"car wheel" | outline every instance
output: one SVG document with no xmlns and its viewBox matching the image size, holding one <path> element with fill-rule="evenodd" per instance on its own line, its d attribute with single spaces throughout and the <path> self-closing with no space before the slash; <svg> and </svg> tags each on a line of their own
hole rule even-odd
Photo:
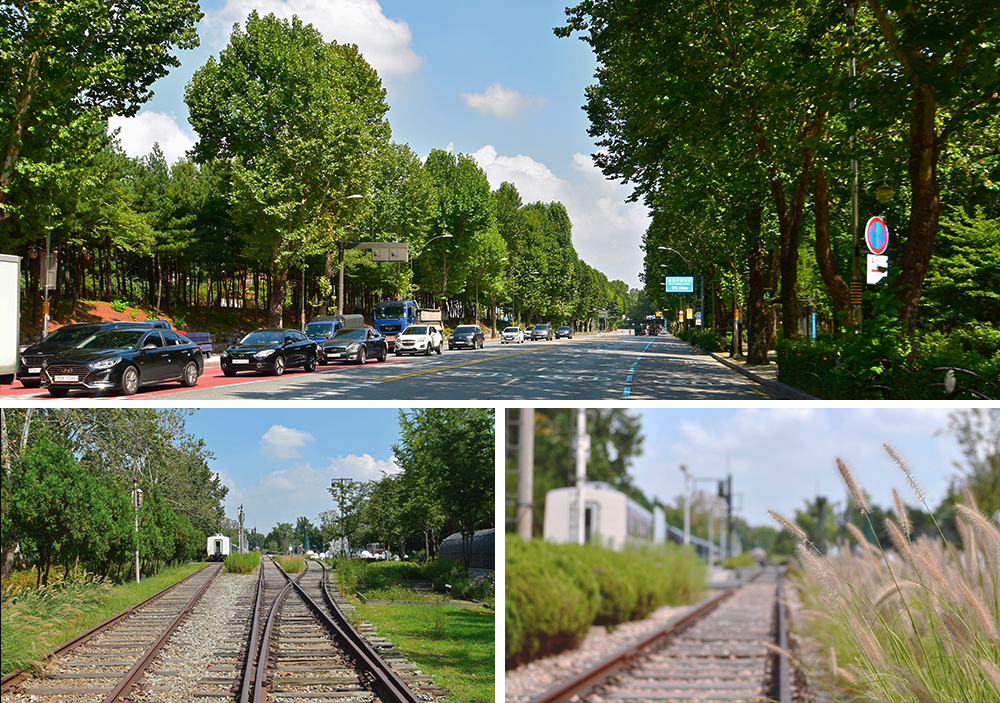
<svg viewBox="0 0 1000 703">
<path fill-rule="evenodd" d="M 184 387 L 194 387 L 197 383 L 199 377 L 197 364 L 193 361 L 191 361 L 185 366 L 180 383 Z"/>
<path fill-rule="evenodd" d="M 52 387 L 50 386 L 47 390 L 52 397 L 62 398 L 67 396 L 69 389 L 64 387 Z"/>
<path fill-rule="evenodd" d="M 274 361 L 272 372 L 273 375 L 278 376 L 283 375 L 285 369 L 285 365 L 284 358 L 279 355 Z"/>
<path fill-rule="evenodd" d="M 394 352 L 395 356 L 400 357 L 402 356 L 402 352 L 400 351 L 396 351 Z"/>
<path fill-rule="evenodd" d="M 307 372 L 311 372 L 315 371 L 317 364 L 317 358 L 315 354 L 305 362 L 304 369 Z"/>
<path fill-rule="evenodd" d="M 440 344 L 439 344 L 436 350 L 436 351 L 438 355 L 442 354 L 443 348 L 443 342 Z"/>
<path fill-rule="evenodd" d="M 433 351 L 432 347 L 430 343 L 429 342 L 427 346 L 425 349 L 424 354 L 425 356 L 429 356 L 432 352 Z"/>
<path fill-rule="evenodd" d="M 388 352 L 387 348 L 383 348 L 380 354 L 375 358 L 379 362 L 384 362 L 387 360 Z"/>
<path fill-rule="evenodd" d="M 358 358 L 356 363 L 359 365 L 364 365 L 366 362 L 366 356 L 367 356 L 365 347 L 361 347 L 358 353 Z"/>
<path fill-rule="evenodd" d="M 138 369 L 134 366 L 129 366 L 122 372 L 121 386 L 123 394 L 127 396 L 133 396 L 137 391 L 140 384 L 140 377 Z"/>
<path fill-rule="evenodd" d="M 227 377 L 233 377 L 235 376 L 237 372 L 235 369 L 229 368 L 223 368 L 223 374 Z"/>
</svg>

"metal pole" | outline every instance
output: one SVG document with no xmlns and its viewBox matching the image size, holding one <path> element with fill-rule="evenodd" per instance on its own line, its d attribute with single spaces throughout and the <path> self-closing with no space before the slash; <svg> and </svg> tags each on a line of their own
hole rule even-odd
<svg viewBox="0 0 1000 703">
<path fill-rule="evenodd" d="M 859 215 L 859 166 L 855 150 L 856 144 L 853 132 L 850 138 L 852 182 L 852 276 L 850 290 L 850 298 L 853 321 L 857 326 L 860 333 L 862 322 L 862 286 L 860 278 Z M 849 21 L 851 32 L 850 45 L 852 54 L 849 63 L 849 75 L 853 80 L 857 76 L 855 52 L 855 24 L 856 8 L 853 1 L 848 3 Z M 852 112 L 856 111 L 856 100 L 852 99 L 850 105 Z M 852 79 L 852 89 L 855 83 Z"/>
<path fill-rule="evenodd" d="M 338 259 L 339 263 L 338 280 L 338 292 L 337 313 L 338 315 L 343 314 L 344 280 L 344 247 L 342 243 L 338 243 Z"/>
<path fill-rule="evenodd" d="M 134 517 L 135 521 L 134 525 L 135 543 L 135 566 L 136 584 L 140 583 L 139 547 L 138 520 L 139 495 L 138 490 L 138 481 L 137 476 L 133 475 L 133 495 Z"/>
<path fill-rule="evenodd" d="M 685 479 L 684 502 L 684 546 L 690 545 L 690 475 L 685 464 L 681 464 L 679 469 L 683 472 Z"/>
<path fill-rule="evenodd" d="M 580 407 L 577 411 L 576 461 L 577 500 L 578 504 L 577 543 L 581 545 L 585 544 L 585 530 L 586 510 L 585 497 L 586 467 L 590 446 L 590 438 L 586 431 L 586 410 Z"/>
<path fill-rule="evenodd" d="M 517 520 L 517 527 L 518 535 L 526 541 L 530 541 L 532 536 L 533 518 L 533 476 L 534 408 L 521 408 L 520 415 L 518 469 Z"/>
</svg>

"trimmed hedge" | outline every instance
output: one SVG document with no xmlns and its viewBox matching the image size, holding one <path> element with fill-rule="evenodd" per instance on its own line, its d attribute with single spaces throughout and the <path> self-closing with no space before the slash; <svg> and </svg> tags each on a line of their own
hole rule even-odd
<svg viewBox="0 0 1000 703">
<path fill-rule="evenodd" d="M 505 545 L 506 582 L 505 603 L 506 640 L 505 655 L 507 668 L 576 646 L 594 624 L 613 626 L 621 622 L 645 618 L 660 606 L 694 602 L 701 594 L 705 580 L 705 566 L 694 557 L 683 555 L 679 547 L 673 544 L 617 552 L 591 545 L 551 544 L 538 539 L 526 542 L 508 533 Z"/>
</svg>

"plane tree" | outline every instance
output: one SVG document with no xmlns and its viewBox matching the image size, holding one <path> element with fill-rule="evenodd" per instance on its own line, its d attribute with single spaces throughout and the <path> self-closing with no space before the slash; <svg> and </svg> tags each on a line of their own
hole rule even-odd
<svg viewBox="0 0 1000 703">
<path fill-rule="evenodd" d="M 190 111 L 190 120 L 200 139 L 194 149 L 198 160 L 227 160 L 231 179 L 230 212 L 243 237 L 246 251 L 269 269 L 269 324 L 280 328 L 289 268 L 301 265 L 308 254 L 321 253 L 346 242 L 362 214 L 349 196 L 368 194 L 379 154 L 389 142 L 388 106 L 379 77 L 354 46 L 325 42 L 317 29 L 295 17 L 288 21 L 251 12 L 244 29 L 236 25 L 226 48 L 197 70 L 186 88 L 185 99 Z"/>
</svg>

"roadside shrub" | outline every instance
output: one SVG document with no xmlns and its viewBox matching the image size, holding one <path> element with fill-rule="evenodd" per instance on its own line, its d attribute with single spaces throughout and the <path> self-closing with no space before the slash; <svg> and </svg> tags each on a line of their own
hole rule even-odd
<svg viewBox="0 0 1000 703">
<path fill-rule="evenodd" d="M 245 554 L 232 554 L 227 557 L 224 562 L 225 570 L 230 573 L 247 574 L 251 574 L 256 569 L 260 562 L 260 556 L 259 552 L 252 551 Z"/>
<path fill-rule="evenodd" d="M 660 606 L 692 602 L 700 596 L 705 582 L 705 567 L 697 558 L 684 555 L 677 545 L 670 544 L 616 552 L 593 545 L 550 544 L 538 539 L 526 542 L 515 536 L 506 535 L 505 652 L 507 668 L 577 645 L 594 623 L 611 627 L 621 622 L 646 617 Z"/>
</svg>

